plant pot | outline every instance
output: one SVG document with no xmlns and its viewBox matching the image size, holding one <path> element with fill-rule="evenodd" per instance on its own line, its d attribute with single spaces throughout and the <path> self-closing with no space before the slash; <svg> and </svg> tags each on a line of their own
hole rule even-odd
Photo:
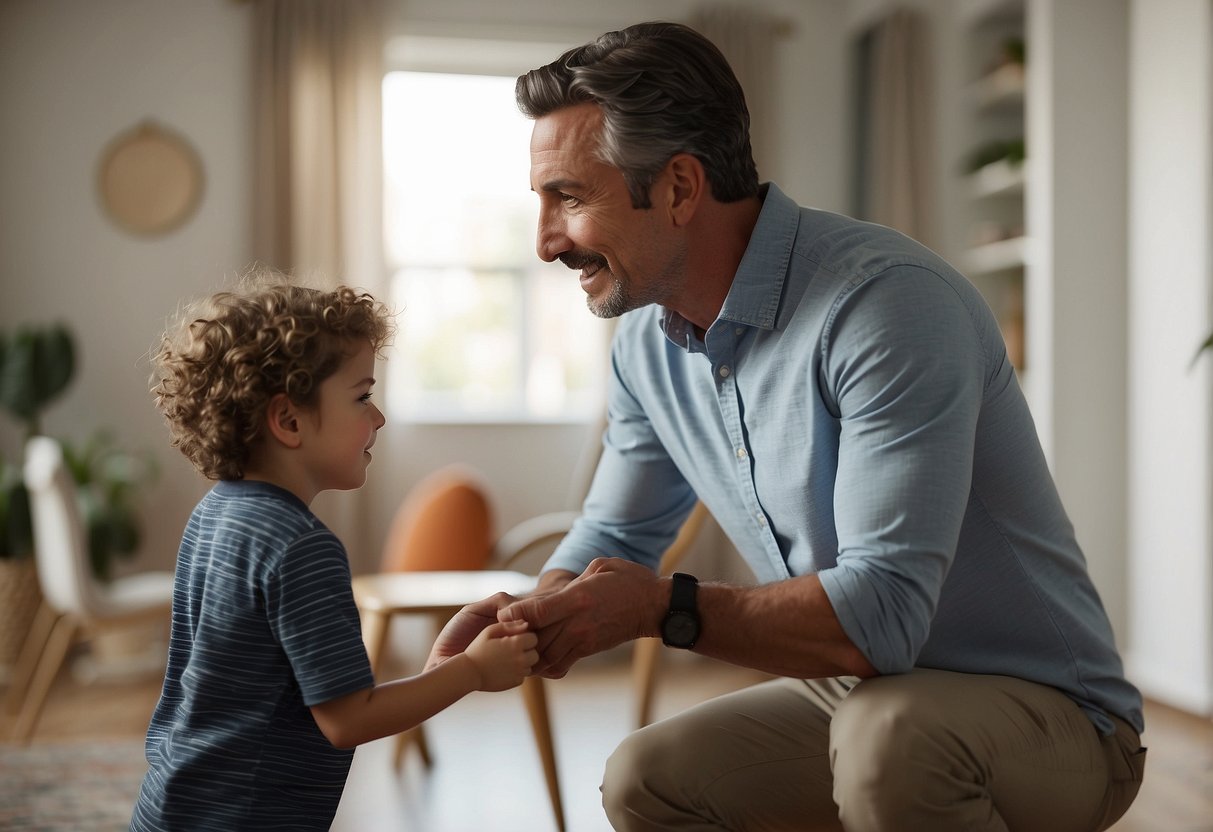
<svg viewBox="0 0 1213 832">
<path fill-rule="evenodd" d="M 33 557 L 18 558 L 0 558 L 0 679 L 7 680 L 20 653 L 42 598 Z"/>
</svg>

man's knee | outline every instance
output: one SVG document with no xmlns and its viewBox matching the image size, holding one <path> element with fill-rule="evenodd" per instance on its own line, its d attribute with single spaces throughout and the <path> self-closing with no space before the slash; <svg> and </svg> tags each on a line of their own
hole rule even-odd
<svg viewBox="0 0 1213 832">
<path fill-rule="evenodd" d="M 831 724 L 830 753 L 834 782 L 834 799 L 845 823 L 857 822 L 856 813 L 866 815 L 874 828 L 895 828 L 898 821 L 924 810 L 923 802 L 932 800 L 931 789 L 923 783 L 933 772 L 956 771 L 947 761 L 951 753 L 929 709 L 918 708 L 914 700 L 875 684 L 863 683 L 839 706 Z M 869 828 L 868 824 L 857 823 L 855 828 Z"/>
<path fill-rule="evenodd" d="M 634 732 L 625 738 L 607 760 L 601 788 L 604 811 L 615 830 L 637 830 L 661 828 L 653 825 L 657 821 L 661 806 L 668 804 L 669 796 L 663 793 L 670 785 L 671 748 L 651 727 Z"/>
</svg>

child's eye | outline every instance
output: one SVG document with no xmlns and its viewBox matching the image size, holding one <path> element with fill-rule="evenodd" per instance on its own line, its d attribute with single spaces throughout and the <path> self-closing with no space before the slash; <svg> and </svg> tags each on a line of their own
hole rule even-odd
<svg viewBox="0 0 1213 832">
<path fill-rule="evenodd" d="M 372 397 L 372 393 L 369 391 L 360 396 L 358 400 L 363 403 L 368 403 Z"/>
</svg>

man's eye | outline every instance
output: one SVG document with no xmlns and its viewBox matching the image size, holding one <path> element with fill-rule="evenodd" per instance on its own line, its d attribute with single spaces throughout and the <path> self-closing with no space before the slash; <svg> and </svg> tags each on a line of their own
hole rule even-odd
<svg viewBox="0 0 1213 832">
<path fill-rule="evenodd" d="M 561 202 L 567 207 L 575 207 L 580 204 L 581 201 L 576 197 L 562 192 L 560 195 Z"/>
</svg>

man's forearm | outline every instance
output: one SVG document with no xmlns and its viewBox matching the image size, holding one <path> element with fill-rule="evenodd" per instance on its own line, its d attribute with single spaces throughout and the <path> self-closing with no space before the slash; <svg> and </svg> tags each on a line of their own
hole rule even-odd
<svg viewBox="0 0 1213 832">
<path fill-rule="evenodd" d="M 694 651 L 733 664 L 749 667 L 777 675 L 798 678 L 814 678 L 843 675 L 866 677 L 877 675 L 877 671 L 843 631 L 819 579 L 815 575 L 800 577 L 758 587 L 738 587 L 708 583 L 701 585 L 697 596 L 702 629 Z"/>
</svg>

